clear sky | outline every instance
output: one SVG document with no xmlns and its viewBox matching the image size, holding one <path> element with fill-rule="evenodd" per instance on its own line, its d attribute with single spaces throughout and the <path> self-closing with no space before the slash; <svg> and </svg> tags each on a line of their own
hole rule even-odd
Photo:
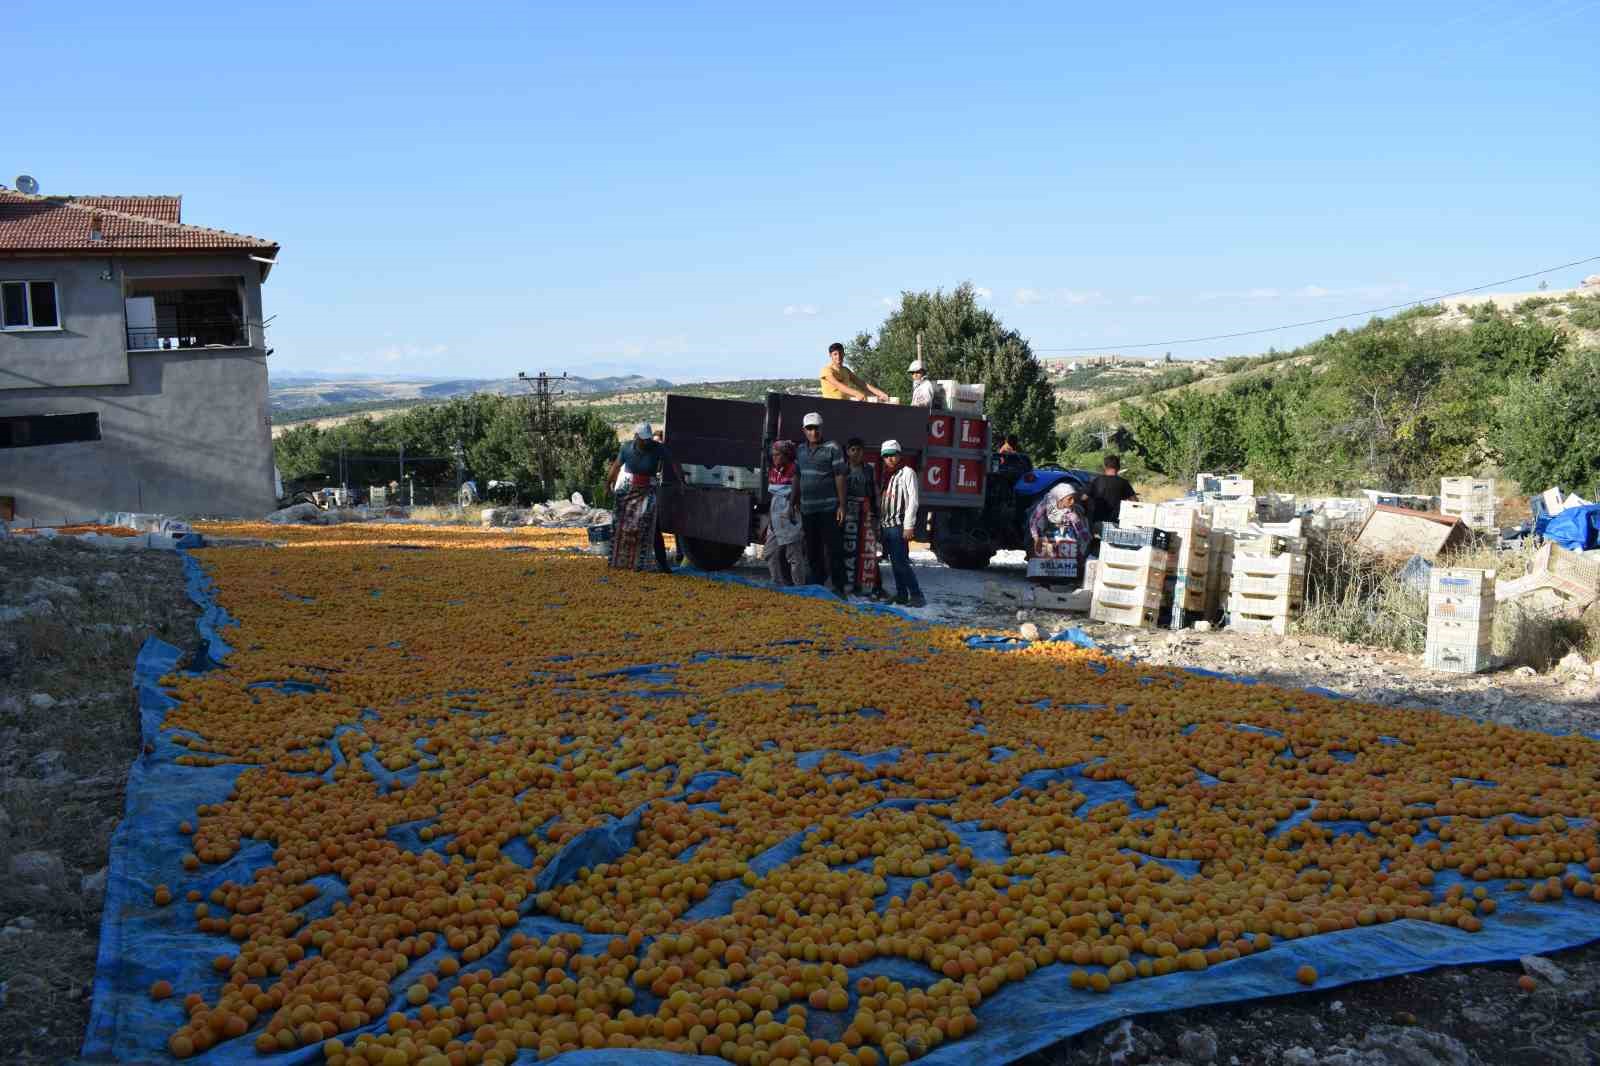
<svg viewBox="0 0 1600 1066">
<path fill-rule="evenodd" d="M 690 4 L 70 4 L 12 0 L 0 22 L 0 80 L 10 104 L 0 182 L 31 172 L 47 193 L 183 193 L 185 220 L 270 237 L 284 246 L 265 293 L 275 370 L 485 376 L 548 368 L 593 375 L 637 371 L 681 380 L 814 373 L 828 341 L 877 327 L 898 291 L 974 282 L 997 313 L 1041 350 L 1122 345 L 1276 325 L 1475 285 L 1600 253 L 1600 0 L 1190 4 Z M 1306 327 L 1250 340 L 1173 347 L 1175 357 L 1254 351 L 1320 334 Z M 1593 264 L 1548 275 L 1554 289 L 1600 269 Z"/>
</svg>

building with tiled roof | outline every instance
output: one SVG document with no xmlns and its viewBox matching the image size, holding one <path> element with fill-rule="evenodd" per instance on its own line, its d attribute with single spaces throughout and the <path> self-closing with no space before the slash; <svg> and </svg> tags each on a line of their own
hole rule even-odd
<svg viewBox="0 0 1600 1066">
<path fill-rule="evenodd" d="M 41 521 L 80 520 L 111 511 L 153 511 L 171 514 L 259 514 L 275 502 L 267 391 L 267 356 L 261 289 L 278 256 L 278 244 L 262 237 L 183 222 L 180 196 L 35 195 L 0 187 L 0 514 Z"/>
</svg>

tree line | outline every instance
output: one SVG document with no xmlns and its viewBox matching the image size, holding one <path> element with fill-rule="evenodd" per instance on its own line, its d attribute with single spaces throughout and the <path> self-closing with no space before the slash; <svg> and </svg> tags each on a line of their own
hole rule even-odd
<svg viewBox="0 0 1600 1066">
<path fill-rule="evenodd" d="M 402 448 L 429 485 L 455 487 L 457 472 L 477 480 L 481 491 L 490 480 L 514 483 L 523 500 L 539 501 L 582 492 L 588 501 L 602 499 L 607 465 L 619 450 L 616 432 L 604 418 L 591 410 L 553 407 L 543 423 L 532 397 L 477 394 L 413 408 L 379 421 L 366 416 L 324 429 L 311 424 L 294 425 L 274 441 L 275 460 L 284 481 L 337 485 L 342 472 L 352 487 L 387 483 L 395 474 Z"/>
</svg>

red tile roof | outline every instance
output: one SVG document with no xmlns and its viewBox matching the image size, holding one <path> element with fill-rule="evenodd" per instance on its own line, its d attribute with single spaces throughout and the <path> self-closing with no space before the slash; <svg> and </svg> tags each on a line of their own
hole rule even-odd
<svg viewBox="0 0 1600 1066">
<path fill-rule="evenodd" d="M 173 196 L 88 196 L 76 197 L 31 195 L 0 188 L 0 253 L 83 251 L 88 252 L 177 252 L 238 250 L 265 253 L 270 259 L 279 246 L 267 239 L 182 223 L 180 219 L 181 198 Z M 99 219 L 100 239 L 92 239 L 92 226 Z"/>
</svg>

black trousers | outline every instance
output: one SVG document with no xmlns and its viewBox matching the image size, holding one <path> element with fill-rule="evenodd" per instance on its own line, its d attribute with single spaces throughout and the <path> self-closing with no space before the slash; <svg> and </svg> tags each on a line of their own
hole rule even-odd
<svg viewBox="0 0 1600 1066">
<path fill-rule="evenodd" d="M 807 575 L 806 584 L 830 583 L 836 592 L 843 593 L 845 573 L 842 530 L 836 520 L 835 508 L 817 513 L 802 513 Z"/>
</svg>

